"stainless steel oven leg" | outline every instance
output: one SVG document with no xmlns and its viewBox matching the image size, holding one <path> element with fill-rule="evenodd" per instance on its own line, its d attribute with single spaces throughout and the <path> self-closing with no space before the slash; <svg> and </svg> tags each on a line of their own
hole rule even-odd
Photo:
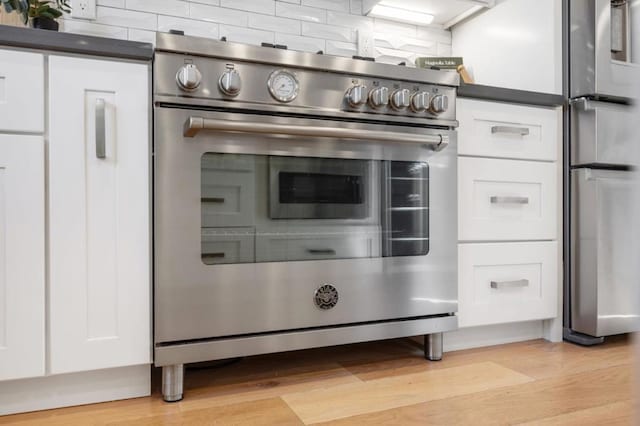
<svg viewBox="0 0 640 426">
<path fill-rule="evenodd" d="M 424 336 L 424 352 L 425 358 L 431 361 L 439 361 L 442 359 L 443 351 L 443 333 L 435 333 L 429 334 Z"/>
<path fill-rule="evenodd" d="M 169 402 L 176 402 L 183 399 L 184 365 L 182 364 L 176 364 L 162 367 L 162 393 L 164 401 Z"/>
</svg>

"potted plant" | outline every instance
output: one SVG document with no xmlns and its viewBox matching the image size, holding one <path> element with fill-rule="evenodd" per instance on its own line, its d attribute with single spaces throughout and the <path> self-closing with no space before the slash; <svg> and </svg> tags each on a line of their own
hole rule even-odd
<svg viewBox="0 0 640 426">
<path fill-rule="evenodd" d="M 37 0 L 0 0 L 2 4 L 7 12 L 15 12 L 21 15 L 22 19 L 26 25 L 29 21 L 33 28 L 37 28 L 58 31 L 59 25 L 56 19 L 62 16 L 63 13 L 69 13 L 71 10 L 68 0 L 43 1 Z"/>
</svg>

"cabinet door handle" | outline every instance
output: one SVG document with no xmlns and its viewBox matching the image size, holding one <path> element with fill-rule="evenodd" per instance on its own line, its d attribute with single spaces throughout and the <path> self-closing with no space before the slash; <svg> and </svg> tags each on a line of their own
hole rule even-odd
<svg viewBox="0 0 640 426">
<path fill-rule="evenodd" d="M 106 159 L 106 137 L 105 100 L 102 98 L 97 98 L 95 106 L 95 131 L 96 157 L 99 159 Z"/>
<path fill-rule="evenodd" d="M 493 204 L 529 204 L 529 197 L 507 196 L 491 196 L 489 201 Z"/>
<path fill-rule="evenodd" d="M 219 197 L 202 197 L 201 200 L 201 202 L 215 203 L 223 203 L 225 202 L 225 198 Z"/>
<path fill-rule="evenodd" d="M 335 255 L 336 253 L 337 252 L 333 249 L 307 249 L 307 251 L 309 254 L 318 255 Z"/>
<path fill-rule="evenodd" d="M 225 258 L 225 253 L 223 252 L 215 252 L 213 253 L 202 253 L 201 257 L 204 258 L 212 259 L 219 258 Z"/>
<path fill-rule="evenodd" d="M 529 285 L 529 280 L 525 279 L 519 279 L 521 280 L 505 281 L 491 281 L 489 286 L 493 289 L 498 289 L 506 287 L 514 288 L 517 287 L 528 287 Z"/>
<path fill-rule="evenodd" d="M 505 134 L 525 136 L 529 135 L 529 129 L 525 127 L 502 126 L 491 126 L 491 134 L 501 133 Z"/>
</svg>

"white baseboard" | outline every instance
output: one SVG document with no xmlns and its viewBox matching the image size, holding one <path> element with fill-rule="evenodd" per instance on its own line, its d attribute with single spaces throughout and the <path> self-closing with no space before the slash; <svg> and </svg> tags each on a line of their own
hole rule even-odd
<svg viewBox="0 0 640 426">
<path fill-rule="evenodd" d="M 523 322 L 464 328 L 451 332 L 444 333 L 443 343 L 445 352 L 516 342 L 543 338 L 544 334 L 543 321 L 529 321 Z"/>
<path fill-rule="evenodd" d="M 151 393 L 151 368 L 149 364 L 143 365 L 92 371 L 79 373 L 57 375 L 28 379 L 5 381 L 0 382 L 0 415 L 4 415 L 71 406 L 147 396 Z"/>
</svg>

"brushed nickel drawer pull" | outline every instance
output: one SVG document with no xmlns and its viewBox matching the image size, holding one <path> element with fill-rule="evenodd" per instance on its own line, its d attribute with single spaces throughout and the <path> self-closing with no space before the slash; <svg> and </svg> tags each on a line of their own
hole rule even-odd
<svg viewBox="0 0 640 426">
<path fill-rule="evenodd" d="M 489 201 L 493 204 L 529 204 L 529 197 L 507 196 L 491 196 Z"/>
<path fill-rule="evenodd" d="M 337 252 L 333 249 L 307 249 L 307 251 L 309 254 L 318 255 L 335 255 L 336 253 Z"/>
<path fill-rule="evenodd" d="M 225 198 L 217 197 L 202 197 L 201 200 L 201 202 L 217 203 L 223 203 L 225 202 Z"/>
<path fill-rule="evenodd" d="M 491 133 L 493 134 L 500 133 L 514 135 L 526 136 L 530 133 L 528 128 L 524 127 L 502 126 L 491 126 Z"/>
<path fill-rule="evenodd" d="M 528 287 L 529 285 L 529 280 L 525 279 L 519 279 L 521 280 L 507 281 L 492 281 L 491 280 L 490 285 L 492 289 L 499 289 L 502 287 L 508 287 L 512 288 L 521 287 Z"/>
<path fill-rule="evenodd" d="M 105 100 L 102 98 L 97 98 L 95 105 L 95 140 L 96 158 L 101 159 L 106 159 L 106 129 L 105 106 Z"/>
<path fill-rule="evenodd" d="M 202 253 L 202 258 L 212 259 L 217 258 L 225 258 L 225 253 L 223 252 L 216 252 L 212 253 Z"/>
</svg>

